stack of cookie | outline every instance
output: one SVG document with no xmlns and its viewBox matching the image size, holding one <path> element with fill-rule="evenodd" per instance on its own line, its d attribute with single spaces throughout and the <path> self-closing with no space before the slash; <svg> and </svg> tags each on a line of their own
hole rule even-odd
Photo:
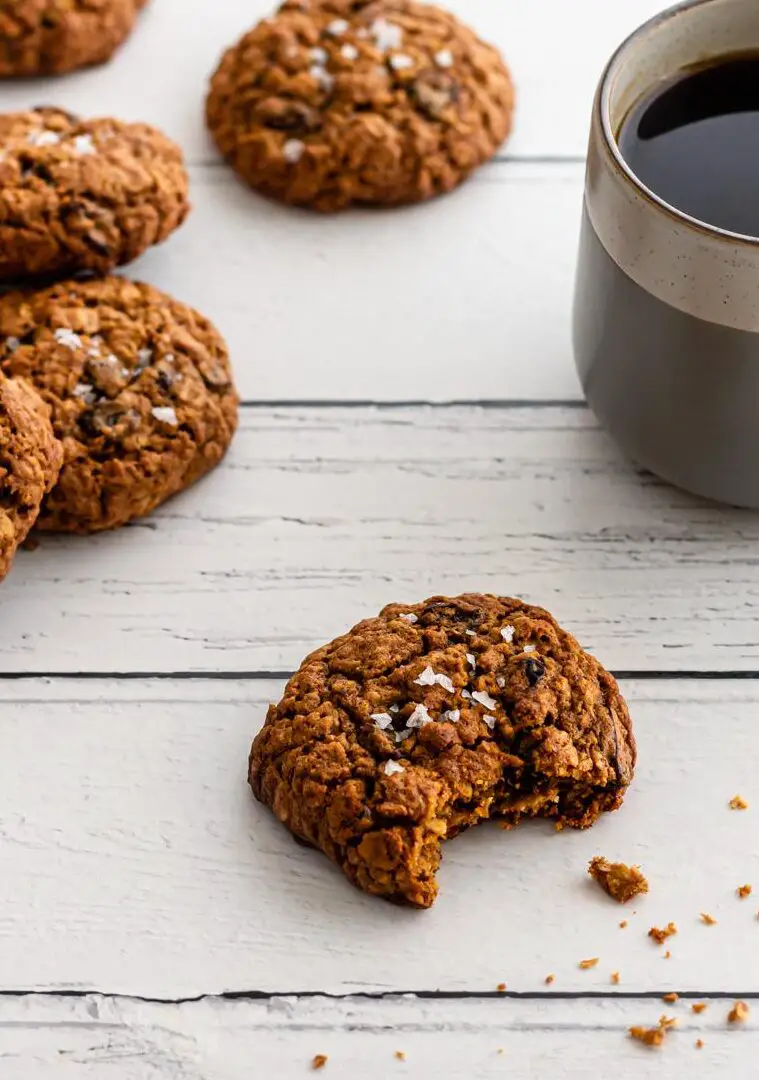
<svg viewBox="0 0 759 1080">
<path fill-rule="evenodd" d="M 210 470 L 223 456 L 237 427 L 237 401 L 225 342 L 206 318 L 154 288 L 109 274 L 165 239 L 184 222 L 189 210 L 188 179 L 180 149 L 155 128 L 108 119 L 84 121 L 56 108 L 0 116 L 0 282 L 6 287 L 0 299 L 0 580 L 9 569 L 15 551 L 32 527 L 85 534 L 118 526 L 147 513 Z M 105 60 L 127 35 L 144 0 L 108 0 L 99 4 L 19 2 L 0 13 L 0 76 L 54 73 Z"/>
</svg>

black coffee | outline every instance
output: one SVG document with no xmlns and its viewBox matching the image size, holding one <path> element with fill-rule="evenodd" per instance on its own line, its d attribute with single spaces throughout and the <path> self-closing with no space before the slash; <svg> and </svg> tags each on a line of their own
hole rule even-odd
<svg viewBox="0 0 759 1080">
<path fill-rule="evenodd" d="M 724 59 L 689 71 L 662 85 L 633 109 L 623 123 L 618 138 L 621 153 L 637 177 L 657 195 L 676 208 L 705 223 L 740 234 L 759 237 L 759 52 Z"/>
</svg>

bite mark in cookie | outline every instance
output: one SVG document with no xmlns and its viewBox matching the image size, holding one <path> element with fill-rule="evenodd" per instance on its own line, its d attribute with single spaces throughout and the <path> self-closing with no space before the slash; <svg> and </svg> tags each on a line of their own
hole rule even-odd
<svg viewBox="0 0 759 1080">
<path fill-rule="evenodd" d="M 469 594 L 455 599 L 436 597 L 413 607 L 394 604 L 306 659 L 252 745 L 249 777 L 254 792 L 297 836 L 327 853 L 356 885 L 370 893 L 425 908 L 435 900 L 441 842 L 489 817 L 514 827 L 525 817 L 548 817 L 562 825 L 587 828 L 603 812 L 619 808 L 634 771 L 635 746 L 628 710 L 613 678 L 545 611 L 505 598 Z"/>
</svg>

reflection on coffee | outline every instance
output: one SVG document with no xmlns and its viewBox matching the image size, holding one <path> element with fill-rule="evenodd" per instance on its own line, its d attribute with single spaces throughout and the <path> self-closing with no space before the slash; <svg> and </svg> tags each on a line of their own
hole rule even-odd
<svg viewBox="0 0 759 1080">
<path fill-rule="evenodd" d="M 694 67 L 656 88 L 632 109 L 619 130 L 618 143 L 623 157 L 640 181 L 666 202 L 702 222 L 740 234 L 759 237 L 759 52 L 721 58 L 706 66 Z"/>
</svg>

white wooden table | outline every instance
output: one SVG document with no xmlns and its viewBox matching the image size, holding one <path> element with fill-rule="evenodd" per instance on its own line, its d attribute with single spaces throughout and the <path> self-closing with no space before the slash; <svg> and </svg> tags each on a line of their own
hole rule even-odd
<svg viewBox="0 0 759 1080">
<path fill-rule="evenodd" d="M 215 156 L 201 122 L 206 80 L 222 48 L 267 11 L 265 0 L 154 0 L 132 41 L 110 67 L 62 80 L 0 87 L 3 110 L 41 103 L 156 122 L 182 143 L 191 165 L 195 211 L 184 230 L 129 271 L 206 310 L 230 340 L 244 400 L 240 433 L 226 464 L 203 484 L 131 529 L 87 540 L 50 539 L 20 558 L 0 597 L 0 1077 L 4 1080 L 231 1080 L 305 1077 L 315 1053 L 330 1056 L 324 1075 L 339 1078 L 639 1077 L 755 1076 L 759 1014 L 737 1030 L 725 1022 L 731 1000 L 759 998 L 759 896 L 739 902 L 735 887 L 759 880 L 759 625 L 759 517 L 708 506 L 639 474 L 619 456 L 582 403 L 570 353 L 569 313 L 590 99 L 604 59 L 622 35 L 662 6 L 655 0 L 458 0 L 450 5 L 504 49 L 521 89 L 518 130 L 506 153 L 457 194 L 414 210 L 324 218 L 278 208 L 242 188 Z M 400 910 L 359 894 L 321 856 L 301 848 L 248 794 L 244 772 L 250 739 L 303 654 L 389 601 L 467 589 L 514 593 L 547 606 L 620 676 L 637 724 L 641 765 L 624 809 L 584 835 L 528 826 L 510 835 L 486 826 L 447 847 L 438 904 L 427 914 Z M 587 882 L 583 868 L 594 853 L 644 864 L 651 896 L 624 912 Z M 661 1051 L 648 1051 L 625 1037 L 630 1024 L 654 1024 L 665 1010 L 682 1022 Z M 680 926 L 667 961 L 645 932 L 672 919 Z M 742 814 L 726 806 L 738 791 L 755 805 Z M 676 1006 L 657 1001 L 673 989 L 685 996 Z M 713 1000 L 699 1017 L 689 1000 Z"/>
</svg>

